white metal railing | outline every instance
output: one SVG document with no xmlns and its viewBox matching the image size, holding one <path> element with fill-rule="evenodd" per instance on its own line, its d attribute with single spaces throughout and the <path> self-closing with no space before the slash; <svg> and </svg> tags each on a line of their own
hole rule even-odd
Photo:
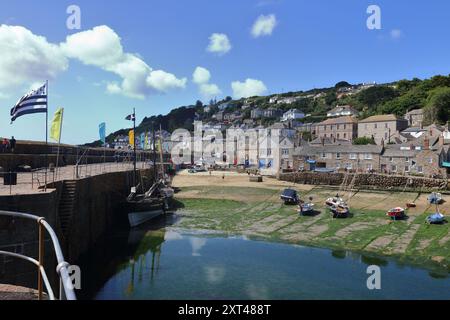
<svg viewBox="0 0 450 320">
<path fill-rule="evenodd" d="M 23 213 L 0 211 L 0 216 L 19 218 L 35 221 L 38 225 L 39 231 L 39 260 L 19 254 L 5 251 L 0 251 L 0 255 L 4 255 L 30 262 L 38 268 L 37 272 L 38 276 L 38 296 L 39 300 L 43 300 L 44 285 L 47 292 L 48 297 L 51 301 L 56 299 L 44 268 L 44 258 L 45 230 L 50 236 L 58 264 L 56 270 L 60 280 L 59 287 L 59 300 L 76 300 L 73 284 L 69 274 L 68 268 L 70 265 L 65 261 L 58 238 L 52 227 L 45 221 L 45 218 Z"/>
</svg>

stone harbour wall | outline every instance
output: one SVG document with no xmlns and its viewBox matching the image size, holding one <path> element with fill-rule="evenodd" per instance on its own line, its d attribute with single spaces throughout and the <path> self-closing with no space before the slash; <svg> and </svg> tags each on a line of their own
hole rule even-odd
<svg viewBox="0 0 450 320">
<path fill-rule="evenodd" d="M 428 191 L 433 190 L 450 190 L 448 179 L 435 179 L 418 177 L 375 174 L 357 174 L 354 183 L 354 188 L 359 188 L 391 190 L 395 191 L 400 190 Z M 345 173 L 328 173 L 306 172 L 302 172 L 298 173 L 292 173 L 280 174 L 279 179 L 283 181 L 287 181 L 302 184 L 341 186 L 346 178 L 346 185 L 350 185 L 354 178 L 354 174 L 348 174 L 347 179 Z"/>
</svg>

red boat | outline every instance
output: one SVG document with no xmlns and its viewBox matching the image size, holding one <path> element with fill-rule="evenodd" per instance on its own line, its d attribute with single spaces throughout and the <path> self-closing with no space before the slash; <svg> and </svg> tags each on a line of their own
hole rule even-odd
<svg viewBox="0 0 450 320">
<path fill-rule="evenodd" d="M 401 219 L 405 217 L 405 209 L 398 207 L 393 209 L 392 209 L 388 211 L 387 216 L 388 216 L 395 220 L 396 219 Z"/>
</svg>

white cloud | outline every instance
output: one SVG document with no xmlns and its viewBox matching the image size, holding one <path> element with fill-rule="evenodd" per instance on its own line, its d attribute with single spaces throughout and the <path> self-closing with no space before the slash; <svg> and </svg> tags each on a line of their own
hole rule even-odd
<svg viewBox="0 0 450 320">
<path fill-rule="evenodd" d="M 210 42 L 207 48 L 207 51 L 212 53 L 216 53 L 220 55 L 226 54 L 226 53 L 230 51 L 232 47 L 229 39 L 227 35 L 222 33 L 213 33 L 209 38 Z"/>
<path fill-rule="evenodd" d="M 204 84 L 208 83 L 211 77 L 210 71 L 205 68 L 201 67 L 197 67 L 194 72 L 193 75 L 193 82 L 200 85 L 200 84 Z"/>
<path fill-rule="evenodd" d="M 259 16 L 257 20 L 255 22 L 252 28 L 251 33 L 254 38 L 257 38 L 263 36 L 267 36 L 271 35 L 273 31 L 277 24 L 277 20 L 275 14 L 271 14 L 266 16 L 264 15 Z"/>
<path fill-rule="evenodd" d="M 392 39 L 398 39 L 402 37 L 403 35 L 403 34 L 402 30 L 396 29 L 392 29 L 394 30 L 391 30 L 390 34 Z"/>
<path fill-rule="evenodd" d="M 162 70 L 154 70 L 143 61 L 138 55 L 124 52 L 120 38 L 112 29 L 107 26 L 99 26 L 92 29 L 74 34 L 67 37 L 66 42 L 61 44 L 61 48 L 68 57 L 75 58 L 87 65 L 91 65 L 99 67 L 106 71 L 114 73 L 122 78 L 122 83 L 109 83 L 106 88 L 108 93 L 121 94 L 129 97 L 142 99 L 152 93 L 165 93 L 173 89 L 185 88 L 187 80 L 186 78 L 179 79 L 174 75 Z"/>
<path fill-rule="evenodd" d="M 244 82 L 240 82 L 238 81 L 232 82 L 231 86 L 233 91 L 233 96 L 238 99 L 241 98 L 245 98 L 254 96 L 258 96 L 264 94 L 267 90 L 267 88 L 263 82 L 259 80 L 251 79 L 246 79 L 246 81 Z"/>
<path fill-rule="evenodd" d="M 197 84 L 199 88 L 200 95 L 205 99 L 208 99 L 216 96 L 221 94 L 222 93 L 219 87 L 215 84 L 213 84 L 209 83 L 209 82 L 211 78 L 211 74 L 209 70 L 205 68 L 198 66 L 195 70 L 192 77 L 193 78 L 193 82 Z"/>
<path fill-rule="evenodd" d="M 9 90 L 15 87 L 26 85 L 27 87 L 36 82 L 40 82 L 40 86 L 46 80 L 54 80 L 58 75 L 68 69 L 68 60 L 61 51 L 58 45 L 49 43 L 45 37 L 35 35 L 26 28 L 19 26 L 0 25 L 0 94 L 2 90 Z"/>
<path fill-rule="evenodd" d="M 199 90 L 200 88 L 200 94 L 205 98 L 209 98 L 217 96 L 221 94 L 222 94 L 222 92 L 219 87 L 215 84 L 201 84 Z"/>
</svg>

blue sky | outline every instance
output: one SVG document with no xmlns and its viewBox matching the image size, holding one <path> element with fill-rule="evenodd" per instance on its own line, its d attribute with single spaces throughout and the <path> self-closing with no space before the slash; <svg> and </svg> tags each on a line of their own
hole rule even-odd
<svg viewBox="0 0 450 320">
<path fill-rule="evenodd" d="M 303 1 L 293 0 L 212 0 L 108 1 L 0 0 L 0 24 L 10 26 L 23 26 L 35 36 L 44 36 L 49 44 L 57 46 L 66 41 L 66 37 L 91 30 L 98 26 L 107 26 L 107 31 L 120 37 L 124 53 L 131 55 L 155 70 L 161 70 L 173 76 L 174 86 L 165 92 L 145 89 L 145 96 L 138 98 L 106 91 L 107 83 L 120 84 L 128 72 L 119 74 L 116 67 L 93 61 L 86 63 L 85 52 L 79 53 L 76 45 L 72 46 L 72 56 L 65 58 L 58 53 L 58 57 L 68 65 L 58 68 L 50 82 L 50 118 L 58 106 L 66 108 L 62 139 L 65 143 L 84 143 L 98 139 L 98 123 L 105 121 L 109 132 L 129 126 L 124 118 L 136 106 L 138 119 L 155 114 L 165 114 L 175 107 L 194 103 L 197 99 L 208 100 L 199 93 L 199 85 L 192 81 L 192 75 L 196 67 L 207 68 L 211 76 L 207 83 L 216 85 L 222 91 L 218 98 L 234 94 L 231 82 L 253 79 L 262 82 L 267 89 L 265 94 L 332 86 L 341 79 L 355 83 L 375 81 L 379 83 L 414 77 L 424 78 L 437 74 L 448 74 L 450 69 L 448 34 L 450 30 L 450 3 L 445 0 L 426 1 L 332 0 Z M 20 97 L 25 94 L 33 83 L 46 80 L 48 67 L 36 68 L 29 78 L 2 61 L 14 61 L 16 66 L 28 66 L 18 58 L 7 60 L 4 49 L 0 51 L 0 106 L 0 136 L 15 136 L 19 139 L 42 140 L 45 136 L 45 116 L 38 114 L 20 118 L 10 126 L 9 110 Z M 253 25 L 260 15 L 275 15 L 277 23 L 271 34 L 255 38 L 251 33 Z M 224 54 L 208 53 L 209 37 L 214 33 L 226 34 L 231 43 L 231 50 Z M 370 30 L 366 27 L 367 7 L 373 3 L 381 8 L 382 30 Z M 76 3 L 81 9 L 81 30 L 66 29 L 67 7 Z M 0 49 L 11 43 L 4 40 L 8 35 L 4 28 L 3 39 L 0 32 Z"/>
</svg>

